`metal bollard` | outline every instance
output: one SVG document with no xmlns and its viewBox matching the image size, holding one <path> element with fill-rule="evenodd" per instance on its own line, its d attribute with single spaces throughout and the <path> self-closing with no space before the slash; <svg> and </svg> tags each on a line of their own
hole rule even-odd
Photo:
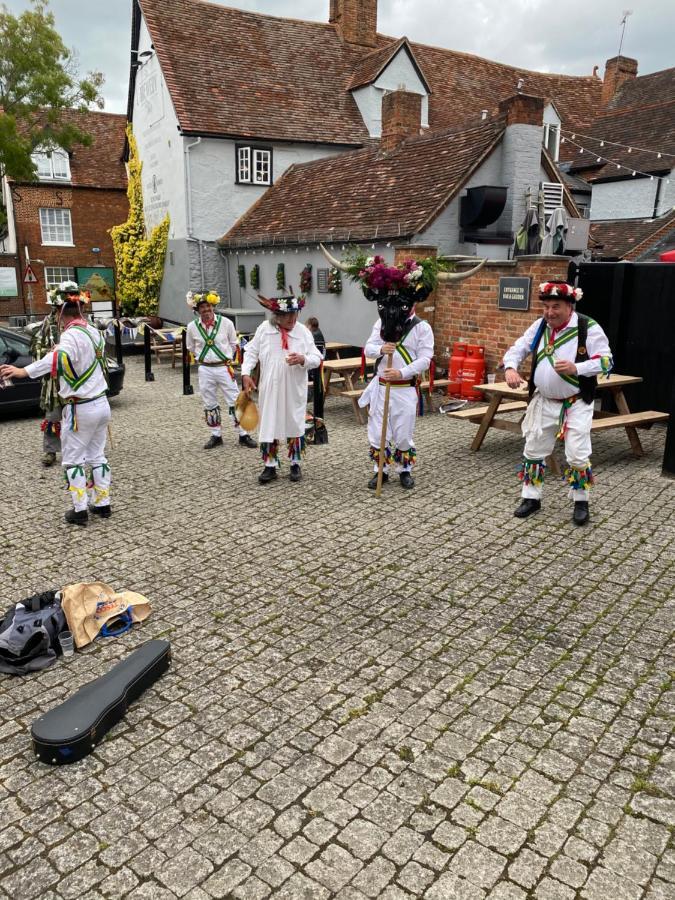
<svg viewBox="0 0 675 900">
<path fill-rule="evenodd" d="M 144 351 L 145 373 L 145 382 L 151 382 L 155 380 L 152 370 L 151 341 L 151 334 L 149 326 L 146 325 L 144 332 Z"/>
<path fill-rule="evenodd" d="M 190 382 L 190 365 L 189 352 L 187 346 L 187 333 L 185 328 L 181 334 L 181 348 L 182 358 L 183 380 L 183 395 L 191 395 L 195 392 Z"/>
<path fill-rule="evenodd" d="M 117 318 L 114 323 L 114 330 L 115 352 L 116 360 L 119 366 L 123 365 L 122 336 L 120 323 Z"/>
</svg>

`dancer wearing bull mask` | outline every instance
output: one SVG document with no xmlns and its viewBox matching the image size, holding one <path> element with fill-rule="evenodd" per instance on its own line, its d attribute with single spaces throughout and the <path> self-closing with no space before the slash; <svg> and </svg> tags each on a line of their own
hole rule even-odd
<svg viewBox="0 0 675 900">
<path fill-rule="evenodd" d="M 206 423 L 211 433 L 203 449 L 210 449 L 223 444 L 222 433 L 222 417 L 217 392 L 219 387 L 225 398 L 229 414 L 238 433 L 239 445 L 255 449 L 257 444 L 237 420 L 234 409 L 239 390 L 235 379 L 233 366 L 237 345 L 237 337 L 235 327 L 229 319 L 216 313 L 214 308 L 220 301 L 219 295 L 213 291 L 197 294 L 189 291 L 186 298 L 188 306 L 200 317 L 188 324 L 186 331 L 186 346 L 199 363 L 198 375 L 199 389 L 203 404 Z"/>
<path fill-rule="evenodd" d="M 571 498 L 574 502 L 573 522 L 582 527 L 589 519 L 589 491 L 594 482 L 591 465 L 591 428 L 594 410 L 594 398 L 598 374 L 609 376 L 612 366 L 611 350 L 603 329 L 593 320 L 576 312 L 575 304 L 583 295 L 582 290 L 560 281 L 549 281 L 540 285 L 539 296 L 543 304 L 543 316 L 532 324 L 504 356 L 505 378 L 509 387 L 518 388 L 522 381 L 517 369 L 531 352 L 532 364 L 529 384 L 531 400 L 522 425 L 525 440 L 524 457 L 519 476 L 522 482 L 522 500 L 513 515 L 524 518 L 540 510 L 546 458 L 552 453 L 557 438 L 564 440 L 567 463 L 564 479 L 569 485 Z"/>
<path fill-rule="evenodd" d="M 97 329 L 87 323 L 83 309 L 88 300 L 87 295 L 67 292 L 65 301 L 60 308 L 58 325 L 61 333 L 58 345 L 41 359 L 21 368 L 8 365 L 0 366 L 0 376 L 20 379 L 26 377 L 37 378 L 50 374 L 58 383 L 58 394 L 63 407 L 61 426 L 62 465 L 68 492 L 71 496 L 73 508 L 65 514 L 65 522 L 84 527 L 88 522 L 88 500 L 93 514 L 106 519 L 111 516 L 110 495 L 111 472 L 105 453 L 106 434 L 111 415 L 107 395 L 108 388 L 104 338 Z M 87 483 L 86 470 L 91 467 L 91 481 Z"/>
<path fill-rule="evenodd" d="M 381 442 L 387 385 L 390 390 L 382 480 L 387 483 L 392 462 L 396 468 L 402 489 L 412 489 L 415 483 L 412 473 L 417 454 L 414 439 L 418 403 L 417 380 L 432 365 L 434 350 L 434 335 L 429 323 L 415 316 L 415 302 L 404 294 L 377 300 L 379 318 L 375 323 L 363 350 L 366 357 L 376 357 L 375 376 L 368 385 L 359 400 L 359 406 L 369 406 L 368 436 L 374 473 L 368 482 L 368 489 L 377 489 Z"/>
<path fill-rule="evenodd" d="M 302 477 L 300 464 L 305 452 L 305 419 L 308 381 L 307 372 L 320 366 L 322 357 L 314 342 L 311 332 L 296 319 L 305 302 L 304 297 L 295 297 L 292 293 L 285 297 L 267 298 L 258 295 L 259 302 L 273 315 L 259 326 L 252 340 L 246 345 L 242 367 L 243 389 L 248 395 L 257 388 L 251 375 L 256 365 L 260 363 L 259 402 L 259 439 L 264 468 L 258 479 L 261 484 L 266 484 L 276 479 L 280 465 L 279 446 L 285 442 L 290 463 L 290 480 L 297 483 Z"/>
</svg>

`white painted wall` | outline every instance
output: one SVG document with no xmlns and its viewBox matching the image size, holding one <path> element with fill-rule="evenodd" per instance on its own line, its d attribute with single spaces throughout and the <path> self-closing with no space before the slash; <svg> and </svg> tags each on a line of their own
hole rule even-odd
<svg viewBox="0 0 675 900">
<path fill-rule="evenodd" d="M 644 217 L 649 218 L 653 217 L 658 182 L 656 178 L 652 181 L 648 178 L 639 178 L 635 177 L 620 181 L 597 184 L 593 184 L 591 202 L 591 220 L 599 220 L 633 218 Z"/>
<path fill-rule="evenodd" d="M 260 267 L 260 285 L 259 292 L 265 296 L 277 296 L 276 283 L 277 263 L 284 262 L 286 279 L 297 291 L 299 287 L 299 275 L 307 262 L 313 265 L 313 289 L 299 319 L 304 322 L 311 315 L 319 319 L 321 329 L 326 339 L 348 343 L 361 347 L 367 338 L 377 317 L 376 303 L 367 301 L 358 286 L 348 281 L 343 272 L 342 289 L 341 295 L 319 293 L 316 289 L 316 273 L 318 268 L 329 268 L 328 262 L 314 243 L 308 251 L 305 247 L 287 249 L 285 253 L 275 250 L 239 252 L 231 251 L 225 255 L 229 258 L 231 303 L 233 307 L 259 308 L 254 291 L 250 286 L 250 270 L 256 262 Z M 376 244 L 374 249 L 368 244 L 368 254 L 380 254 L 393 263 L 394 249 L 383 244 Z M 240 263 L 246 267 L 246 290 L 239 289 L 237 268 Z M 340 244 L 335 244 L 332 253 L 339 258 L 342 252 Z"/>
<path fill-rule="evenodd" d="M 406 51 L 401 48 L 373 84 L 356 89 L 352 93 L 371 137 L 381 137 L 382 129 L 382 97 L 385 91 L 389 92 L 401 89 L 414 93 L 422 95 L 421 126 L 428 127 L 428 96 L 426 88 L 417 73 Z"/>
</svg>

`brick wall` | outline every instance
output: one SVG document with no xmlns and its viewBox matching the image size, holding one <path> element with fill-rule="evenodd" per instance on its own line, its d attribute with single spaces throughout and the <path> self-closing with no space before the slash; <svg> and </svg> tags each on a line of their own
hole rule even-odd
<svg viewBox="0 0 675 900">
<path fill-rule="evenodd" d="M 385 94 L 382 99 L 382 134 L 380 147 L 383 152 L 390 152 L 402 143 L 405 139 L 419 134 L 421 129 L 422 101 L 421 95 L 402 90 L 397 90 Z"/>
<path fill-rule="evenodd" d="M 19 257 L 23 267 L 25 258 L 24 247 L 27 246 L 31 260 L 42 259 L 46 266 L 89 267 L 98 264 L 108 267 L 114 267 L 112 242 L 108 232 L 110 228 L 125 221 L 128 216 L 128 203 L 125 190 L 118 190 L 63 186 L 54 187 L 45 185 L 15 185 L 13 189 L 14 209 Z M 39 208 L 70 208 L 74 247 L 43 246 L 39 217 Z M 44 282 L 44 268 L 42 264 L 33 263 L 33 268 L 39 282 L 33 285 L 33 311 L 38 314 L 46 311 L 46 294 Z M 92 254 L 92 247 L 100 248 L 101 254 Z M 0 314 L 8 314 L 3 303 Z M 24 311 L 22 302 L 19 311 Z"/>
<path fill-rule="evenodd" d="M 567 278 L 568 260 L 560 257 L 524 257 L 512 262 L 488 263 L 474 276 L 457 284 L 441 282 L 433 297 L 433 309 L 427 309 L 425 316 L 432 323 L 435 335 L 437 364 L 446 368 L 453 345 L 458 341 L 484 345 L 488 373 L 494 372 L 506 350 L 541 313 L 538 297 L 538 285 L 545 280 Z M 529 311 L 507 311 L 498 309 L 499 277 L 528 277 L 532 278 Z"/>
<path fill-rule="evenodd" d="M 603 82 L 601 102 L 603 106 L 607 105 L 613 98 L 621 86 L 625 81 L 636 77 L 638 69 L 638 60 L 622 56 L 618 56 L 606 61 L 604 77 Z"/>
</svg>

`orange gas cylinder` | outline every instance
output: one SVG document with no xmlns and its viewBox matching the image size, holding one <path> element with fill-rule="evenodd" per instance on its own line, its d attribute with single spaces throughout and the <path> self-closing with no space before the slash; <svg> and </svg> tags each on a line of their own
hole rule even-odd
<svg viewBox="0 0 675 900">
<path fill-rule="evenodd" d="M 461 388 L 461 396 L 466 399 L 477 400 L 482 400 L 482 393 L 474 389 L 474 385 L 484 383 L 486 372 L 484 353 L 484 347 L 477 345 L 468 345 L 462 371 Z"/>
<path fill-rule="evenodd" d="M 457 397 L 461 396 L 462 369 L 466 356 L 467 345 L 456 341 L 453 348 L 449 363 L 449 371 L 448 376 L 449 382 L 447 391 L 448 395 Z"/>
</svg>

